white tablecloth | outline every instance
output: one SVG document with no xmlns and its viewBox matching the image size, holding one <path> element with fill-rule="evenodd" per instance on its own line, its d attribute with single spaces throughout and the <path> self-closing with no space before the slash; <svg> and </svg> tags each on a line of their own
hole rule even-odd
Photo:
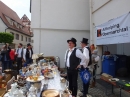
<svg viewBox="0 0 130 97">
<path fill-rule="evenodd" d="M 65 83 L 61 83 L 60 80 L 60 75 L 58 71 L 54 76 L 54 77 L 55 78 L 51 79 L 48 80 L 48 89 L 55 89 L 59 91 L 61 91 L 65 90 Z M 46 80 L 42 80 L 42 82 L 41 91 L 42 91 L 44 84 L 46 84 L 47 82 Z M 37 97 L 40 97 L 40 94 L 41 92 L 39 92 Z"/>
</svg>

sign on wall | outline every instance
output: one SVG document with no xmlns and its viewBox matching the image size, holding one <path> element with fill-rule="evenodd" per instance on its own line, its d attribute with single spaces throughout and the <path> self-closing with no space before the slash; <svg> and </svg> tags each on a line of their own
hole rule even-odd
<svg viewBox="0 0 130 97">
<path fill-rule="evenodd" d="M 126 43 L 130 42 L 130 13 L 128 13 L 126 14 L 111 20 L 105 23 L 98 26 L 96 26 L 96 39 L 97 45 L 113 44 L 124 43 Z"/>
</svg>

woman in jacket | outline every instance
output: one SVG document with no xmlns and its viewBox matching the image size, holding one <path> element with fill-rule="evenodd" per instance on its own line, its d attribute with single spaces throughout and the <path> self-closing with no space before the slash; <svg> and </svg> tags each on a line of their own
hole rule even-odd
<svg viewBox="0 0 130 97">
<path fill-rule="evenodd" d="M 1 52 L 2 57 L 1 61 L 2 59 L 2 67 L 3 71 L 7 69 L 11 69 L 10 60 L 10 53 L 11 49 L 7 44 L 5 45 L 4 45 Z"/>
<path fill-rule="evenodd" d="M 98 55 L 98 50 L 96 48 L 94 51 L 93 49 L 92 56 L 92 63 L 93 73 L 93 77 L 91 87 L 95 87 L 96 81 L 96 72 L 98 65 L 99 56 Z"/>
</svg>

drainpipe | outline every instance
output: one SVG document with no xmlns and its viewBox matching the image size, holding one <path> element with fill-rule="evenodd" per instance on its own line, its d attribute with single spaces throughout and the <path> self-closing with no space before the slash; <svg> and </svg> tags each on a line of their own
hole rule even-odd
<svg viewBox="0 0 130 97">
<path fill-rule="evenodd" d="M 39 53 L 41 53 L 41 0 L 40 1 L 40 23 L 39 27 L 40 27 L 39 40 Z"/>
<path fill-rule="evenodd" d="M 10 28 L 6 28 L 5 31 L 5 33 L 7 29 L 8 29 Z"/>
<path fill-rule="evenodd" d="M 92 2 L 93 1 L 89 0 L 89 4 L 90 12 L 90 44 L 93 44 L 94 43 L 93 34 L 93 22 L 92 17 L 93 19 L 92 14 Z"/>
</svg>

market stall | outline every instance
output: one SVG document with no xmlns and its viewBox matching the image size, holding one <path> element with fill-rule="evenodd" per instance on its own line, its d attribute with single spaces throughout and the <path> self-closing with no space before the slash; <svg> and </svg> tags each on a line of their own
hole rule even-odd
<svg viewBox="0 0 130 97">
<path fill-rule="evenodd" d="M 37 57 L 38 59 L 37 55 L 34 55 L 33 58 L 33 62 L 35 63 L 28 65 L 30 66 L 22 67 L 23 68 L 19 71 L 19 75 L 17 75 L 17 80 L 13 80 L 13 83 L 11 77 L 9 81 L 7 81 L 7 82 L 2 90 L 2 92 L 4 88 L 5 90 L 2 95 L 5 93 L 6 94 L 2 97 L 17 97 L 15 96 L 24 97 L 53 97 L 50 95 L 53 95 L 55 97 L 67 97 L 71 96 L 71 91 L 68 90 L 68 81 L 64 78 L 60 76 L 60 71 L 59 71 L 57 66 L 53 63 L 55 62 L 53 61 L 48 60 L 48 57 L 47 57 L 36 62 Z M 11 87 L 7 89 L 8 86 L 10 86 Z M 7 83 L 11 81 L 11 83 Z M 14 77 L 13 77 L 14 79 L 16 78 Z M 9 72 L 11 72 L 10 70 Z"/>
<path fill-rule="evenodd" d="M 105 73 L 111 75 L 113 77 L 118 79 L 118 81 L 115 81 L 118 83 L 117 86 L 123 86 L 120 88 L 124 88 L 126 86 L 128 89 L 129 91 L 130 83 L 130 72 L 129 74 L 130 68 L 130 54 L 129 50 L 130 46 L 130 21 L 129 23 L 130 17 L 130 12 L 128 13 L 123 15 L 116 18 L 112 19 L 107 22 L 100 25 L 96 26 L 96 42 L 97 46 L 102 46 L 102 57 L 101 61 L 102 65 L 102 73 Z"/>
</svg>

